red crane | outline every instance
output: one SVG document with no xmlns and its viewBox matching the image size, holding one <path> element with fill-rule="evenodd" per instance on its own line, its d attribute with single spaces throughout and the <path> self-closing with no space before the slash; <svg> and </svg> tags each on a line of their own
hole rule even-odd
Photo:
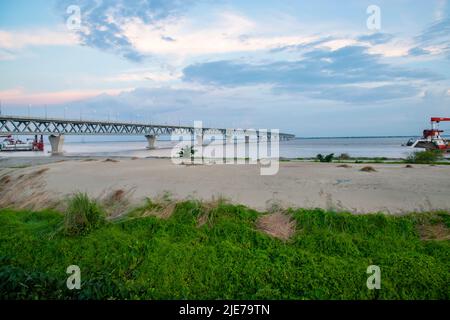
<svg viewBox="0 0 450 320">
<path fill-rule="evenodd" d="M 432 117 L 431 120 L 432 124 L 434 122 L 440 123 L 438 122 L 446 121 L 450 121 L 450 118 L 440 117 Z"/>
<path fill-rule="evenodd" d="M 441 133 L 445 132 L 439 129 L 439 122 L 450 121 L 450 118 L 444 117 L 431 117 L 431 129 L 427 129 L 423 131 L 423 137 L 414 141 L 414 142 L 410 140 L 407 145 L 414 147 L 423 148 L 430 150 L 437 150 L 435 149 L 446 151 L 450 151 L 450 142 L 442 137 L 441 138 Z"/>
</svg>

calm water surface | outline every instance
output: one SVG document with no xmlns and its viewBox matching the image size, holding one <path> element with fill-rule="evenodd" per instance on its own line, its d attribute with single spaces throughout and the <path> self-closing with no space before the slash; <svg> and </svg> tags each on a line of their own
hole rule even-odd
<svg viewBox="0 0 450 320">
<path fill-rule="evenodd" d="M 408 138 L 400 137 L 388 137 L 386 138 L 321 138 L 299 139 L 280 142 L 280 156 L 288 158 L 305 157 L 315 157 L 318 153 L 325 154 L 333 153 L 336 155 L 346 153 L 353 157 L 372 157 L 405 158 L 410 153 L 420 149 L 414 149 L 401 145 L 407 142 Z M 128 138 L 131 140 L 113 141 L 121 138 L 114 137 L 88 137 L 84 138 L 76 137 L 67 137 L 64 146 L 64 150 L 65 154 L 75 156 L 122 156 L 137 157 L 160 156 L 169 156 L 171 148 L 177 143 L 166 140 L 157 140 L 157 150 L 151 151 L 146 149 L 146 141 L 144 137 Z M 46 139 L 44 152 L 0 152 L 0 157 L 13 156 L 38 156 L 49 155 L 50 145 Z"/>
</svg>

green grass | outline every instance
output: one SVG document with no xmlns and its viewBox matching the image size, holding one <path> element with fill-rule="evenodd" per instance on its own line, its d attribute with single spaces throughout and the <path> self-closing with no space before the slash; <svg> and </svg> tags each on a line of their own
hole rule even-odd
<svg viewBox="0 0 450 320">
<path fill-rule="evenodd" d="M 379 214 L 367 215 L 355 215 L 314 210 L 290 210 L 298 225 L 296 234 L 287 243 L 270 237 L 255 229 L 255 221 L 262 214 L 245 207 L 221 203 L 213 209 L 206 209 L 196 201 L 177 203 L 173 215 L 168 219 L 161 219 L 153 216 L 139 217 L 139 208 L 128 218 L 105 223 L 82 234 L 69 236 L 58 231 L 64 222 L 64 216 L 60 213 L 47 210 L 37 212 L 0 209 L 0 298 L 7 299 L 287 299 L 450 299 L 450 240 L 422 241 L 418 233 L 418 224 L 443 224 L 450 228 L 449 213 L 419 214 L 396 217 Z M 69 291 L 66 287 L 66 267 L 74 264 L 81 267 L 81 290 Z M 373 264 L 381 267 L 381 290 L 367 290 L 367 267 Z M 198 228 L 197 220 L 207 210 L 210 222 Z"/>
<path fill-rule="evenodd" d="M 440 150 L 427 150 L 425 151 L 415 152 L 409 155 L 405 161 L 405 162 L 409 163 L 424 164 L 432 164 L 444 159 L 444 155 L 442 151 Z"/>
<path fill-rule="evenodd" d="M 95 201 L 90 199 L 86 193 L 78 193 L 69 201 L 66 214 L 64 216 L 64 220 L 62 226 L 62 231 L 67 235 L 79 235 L 90 232 L 105 223 L 105 214 L 99 204 Z"/>
</svg>

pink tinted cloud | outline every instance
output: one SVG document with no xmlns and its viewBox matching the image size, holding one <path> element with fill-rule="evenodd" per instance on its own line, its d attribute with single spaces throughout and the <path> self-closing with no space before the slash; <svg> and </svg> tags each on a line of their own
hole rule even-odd
<svg viewBox="0 0 450 320">
<path fill-rule="evenodd" d="M 5 104 L 30 104 L 34 105 L 51 104 L 58 104 L 81 100 L 99 95 L 104 93 L 112 95 L 116 95 L 124 91 L 132 90 L 132 88 L 109 89 L 77 90 L 70 90 L 50 92 L 27 92 L 21 88 L 8 89 L 0 92 L 0 99 Z"/>
</svg>

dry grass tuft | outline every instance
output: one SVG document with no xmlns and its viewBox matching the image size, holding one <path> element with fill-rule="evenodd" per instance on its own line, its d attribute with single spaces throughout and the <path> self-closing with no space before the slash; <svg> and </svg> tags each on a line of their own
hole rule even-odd
<svg viewBox="0 0 450 320">
<path fill-rule="evenodd" d="M 285 241 L 289 239 L 295 232 L 296 228 L 296 223 L 290 215 L 283 213 L 279 212 L 261 216 L 256 223 L 258 229 L 267 234 L 271 236 Z"/>
<path fill-rule="evenodd" d="M 60 201 L 55 200 L 45 189 L 45 181 L 41 176 L 50 169 L 44 167 L 31 172 L 23 173 L 16 176 L 2 176 L 2 184 L 0 184 L 0 207 L 13 207 L 19 209 L 31 209 L 54 208 L 60 205 Z"/>
<path fill-rule="evenodd" d="M 266 201 L 266 208 L 267 212 L 272 213 L 283 212 L 285 208 L 284 208 L 283 204 L 280 200 L 276 199 L 270 199 Z"/>
<path fill-rule="evenodd" d="M 152 200 L 149 198 L 147 198 L 147 203 L 143 210 L 140 214 L 141 217 L 150 216 L 155 216 L 162 219 L 166 219 L 170 218 L 175 210 L 177 204 L 175 200 L 173 200 L 169 192 L 166 192 Z"/>
<path fill-rule="evenodd" d="M 115 163 L 119 162 L 119 160 L 108 158 L 103 161 L 104 162 L 108 162 Z"/>
<path fill-rule="evenodd" d="M 353 167 L 347 164 L 342 164 L 337 166 L 339 168 L 349 168 Z"/>
<path fill-rule="evenodd" d="M 126 190 L 120 189 L 116 189 L 99 197 L 98 201 L 102 204 L 107 214 L 108 218 L 116 218 L 123 215 L 128 211 L 130 203 L 130 198 L 135 189 Z"/>
<path fill-rule="evenodd" d="M 35 171 L 30 174 L 33 177 L 37 177 L 41 175 L 49 170 L 49 168 L 42 168 L 40 169 Z"/>
<path fill-rule="evenodd" d="M 419 225 L 418 227 L 418 231 L 421 239 L 425 241 L 434 240 L 450 240 L 450 233 L 449 229 L 444 223 L 440 222 L 435 224 L 431 224 Z"/>
<path fill-rule="evenodd" d="M 132 157 L 131 160 L 138 160 L 140 158 L 138 157 Z"/>
<path fill-rule="evenodd" d="M 125 191 L 121 189 L 119 189 L 114 191 L 113 191 L 111 195 L 110 196 L 110 200 L 114 202 L 121 201 L 123 200 L 125 195 Z"/>
<path fill-rule="evenodd" d="M 225 203 L 229 202 L 229 200 L 222 196 L 217 197 L 217 198 L 213 196 L 211 200 L 209 201 L 204 201 L 200 203 L 202 214 L 198 216 L 197 221 L 197 226 L 200 227 L 206 224 L 210 226 L 212 225 L 214 219 L 214 215 L 215 209 L 216 209 L 221 205 Z"/>
<path fill-rule="evenodd" d="M 369 166 L 366 166 L 362 168 L 361 167 L 360 171 L 367 172 L 376 172 L 376 171 L 373 167 Z"/>
<path fill-rule="evenodd" d="M 9 184 L 11 181 L 11 177 L 8 175 L 6 175 L 1 178 L 0 179 L 0 187 L 4 185 Z"/>
</svg>

